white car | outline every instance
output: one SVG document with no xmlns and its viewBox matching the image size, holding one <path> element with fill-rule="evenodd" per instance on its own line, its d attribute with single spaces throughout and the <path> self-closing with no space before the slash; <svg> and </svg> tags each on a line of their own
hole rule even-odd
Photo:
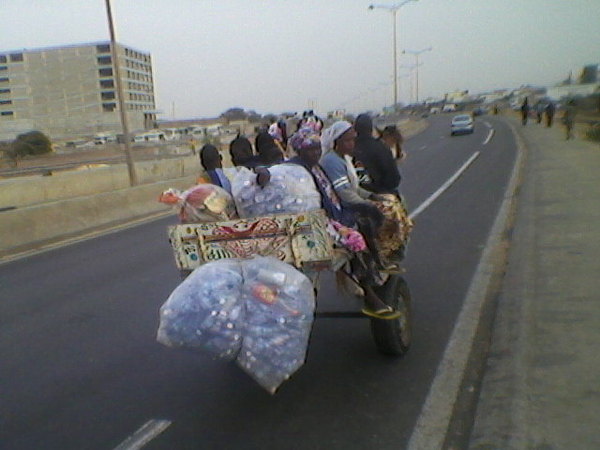
<svg viewBox="0 0 600 450">
<path fill-rule="evenodd" d="M 453 117 L 451 124 L 451 135 L 453 136 L 456 134 L 470 134 L 474 132 L 474 126 L 473 117 L 468 114 L 462 114 Z"/>
</svg>

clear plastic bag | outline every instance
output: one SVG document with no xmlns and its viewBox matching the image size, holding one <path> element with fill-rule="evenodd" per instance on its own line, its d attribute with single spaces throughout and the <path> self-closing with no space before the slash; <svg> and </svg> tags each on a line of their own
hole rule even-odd
<svg viewBox="0 0 600 450">
<path fill-rule="evenodd" d="M 243 281 L 240 260 L 226 259 L 209 263 L 195 269 L 172 293 L 160 309 L 160 324 L 156 339 L 165 346 L 193 348 L 205 350 L 222 359 L 231 360 L 235 359 L 241 347 L 244 315 L 244 305 L 241 301 Z"/>
<path fill-rule="evenodd" d="M 173 205 L 177 208 L 179 217 L 182 223 L 190 223 L 223 221 L 231 219 L 236 217 L 235 205 L 231 196 L 227 191 L 220 187 L 212 184 L 201 183 L 188 189 L 184 192 L 174 189 L 170 189 L 162 193 L 159 199 L 160 202 Z"/>
<path fill-rule="evenodd" d="M 256 257 L 243 263 L 244 279 L 243 291 L 246 307 L 245 328 L 241 351 L 237 359 L 238 365 L 259 383 L 263 388 L 272 393 L 299 368 L 304 364 L 310 334 L 314 317 L 315 303 L 313 285 L 307 277 L 290 265 L 271 257 Z"/>
<path fill-rule="evenodd" d="M 311 211 L 321 208 L 321 197 L 309 172 L 301 166 L 294 164 L 279 164 L 269 168 L 270 181 L 264 188 L 257 184 L 255 172 L 246 171 L 239 172 L 232 182 L 232 193 L 240 218 L 246 218 L 258 217 L 271 214 L 294 214 Z"/>
<path fill-rule="evenodd" d="M 313 285 L 307 277 L 293 267 L 274 258 L 258 256 L 247 260 L 228 259 L 208 263 L 195 270 L 180 286 L 176 288 L 160 310 L 160 325 L 156 340 L 167 346 L 200 349 L 226 360 L 236 359 L 239 366 L 258 382 L 263 388 L 272 393 L 304 363 L 314 316 L 315 304 Z"/>
</svg>

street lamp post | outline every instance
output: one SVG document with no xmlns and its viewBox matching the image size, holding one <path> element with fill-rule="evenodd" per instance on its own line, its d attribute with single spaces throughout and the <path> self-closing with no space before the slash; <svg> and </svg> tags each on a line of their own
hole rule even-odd
<svg viewBox="0 0 600 450">
<path fill-rule="evenodd" d="M 400 78 L 407 78 L 409 82 L 409 92 L 410 104 L 414 103 L 413 102 L 413 90 L 412 73 L 415 67 L 414 65 L 400 65 L 399 67 L 404 69 L 408 69 L 408 72 L 402 75 L 400 75 Z"/>
<path fill-rule="evenodd" d="M 397 4 L 389 5 L 371 4 L 368 8 L 369 10 L 378 9 L 384 9 L 389 11 L 392 13 L 393 23 L 393 106 L 395 110 L 398 101 L 398 87 L 397 64 L 397 13 L 401 7 L 408 3 L 419 1 L 417 0 L 405 0 Z"/>
<path fill-rule="evenodd" d="M 415 51 L 413 50 L 403 50 L 403 54 L 409 53 L 410 54 L 414 55 L 416 60 L 414 65 L 416 72 L 416 102 L 418 105 L 419 101 L 419 66 L 423 64 L 419 64 L 419 57 L 422 53 L 433 50 L 432 49 L 432 47 L 428 47 L 423 49 Z"/>
<path fill-rule="evenodd" d="M 110 0 L 106 0 L 106 6 L 111 44 L 111 53 L 113 62 L 114 74 L 115 79 L 120 113 L 120 117 L 124 140 L 126 158 L 131 186 L 135 186 L 138 182 L 133 160 L 130 145 L 130 137 L 125 106 L 125 101 L 123 95 L 123 89 L 121 80 L 115 34 L 110 3 Z"/>
</svg>

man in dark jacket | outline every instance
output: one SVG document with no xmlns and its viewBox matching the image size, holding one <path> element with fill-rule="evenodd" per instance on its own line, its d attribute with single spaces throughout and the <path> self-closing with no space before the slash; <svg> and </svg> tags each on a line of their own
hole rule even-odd
<svg viewBox="0 0 600 450">
<path fill-rule="evenodd" d="M 354 158 L 363 165 L 368 175 L 370 180 L 361 186 L 372 192 L 380 194 L 391 193 L 396 194 L 401 180 L 399 171 L 390 149 L 381 141 L 373 137 L 373 125 L 372 120 L 368 114 L 360 114 L 356 119 L 354 126 L 357 133 L 357 137 L 355 141 Z"/>
</svg>

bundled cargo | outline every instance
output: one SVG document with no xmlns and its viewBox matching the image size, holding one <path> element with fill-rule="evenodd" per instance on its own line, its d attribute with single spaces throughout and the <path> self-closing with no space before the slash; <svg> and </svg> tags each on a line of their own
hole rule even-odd
<svg viewBox="0 0 600 450">
<path fill-rule="evenodd" d="M 158 331 L 157 340 L 166 346 L 203 349 L 220 358 L 232 360 L 236 357 L 241 347 L 241 337 L 243 326 L 243 304 L 240 300 L 242 293 L 243 277 L 239 260 L 227 259 L 204 265 L 193 272 L 175 289 L 160 310 L 160 326 Z"/>
<path fill-rule="evenodd" d="M 294 164 L 279 164 L 269 168 L 270 180 L 266 186 L 262 187 L 257 183 L 257 177 L 255 173 L 248 171 L 239 172 L 232 182 L 232 193 L 240 218 L 250 218 L 274 214 L 294 214 L 312 211 L 321 208 L 321 197 L 310 174 L 301 166 Z"/>
<path fill-rule="evenodd" d="M 247 260 L 232 259 L 210 262 L 196 269 L 180 286 L 176 288 L 160 310 L 160 325 L 157 338 L 162 344 L 169 346 L 201 349 L 225 360 L 236 360 L 239 366 L 271 394 L 304 363 L 315 310 L 314 286 L 306 276 L 289 265 L 271 257 L 255 257 Z"/>
<path fill-rule="evenodd" d="M 159 199 L 160 202 L 175 206 L 178 212 L 178 215 L 182 223 L 192 223 L 221 221 L 231 219 L 236 217 L 235 205 L 233 199 L 229 193 L 221 187 L 211 184 L 206 184 L 202 183 L 192 187 L 183 192 L 176 189 L 170 189 L 162 193 Z"/>
</svg>

